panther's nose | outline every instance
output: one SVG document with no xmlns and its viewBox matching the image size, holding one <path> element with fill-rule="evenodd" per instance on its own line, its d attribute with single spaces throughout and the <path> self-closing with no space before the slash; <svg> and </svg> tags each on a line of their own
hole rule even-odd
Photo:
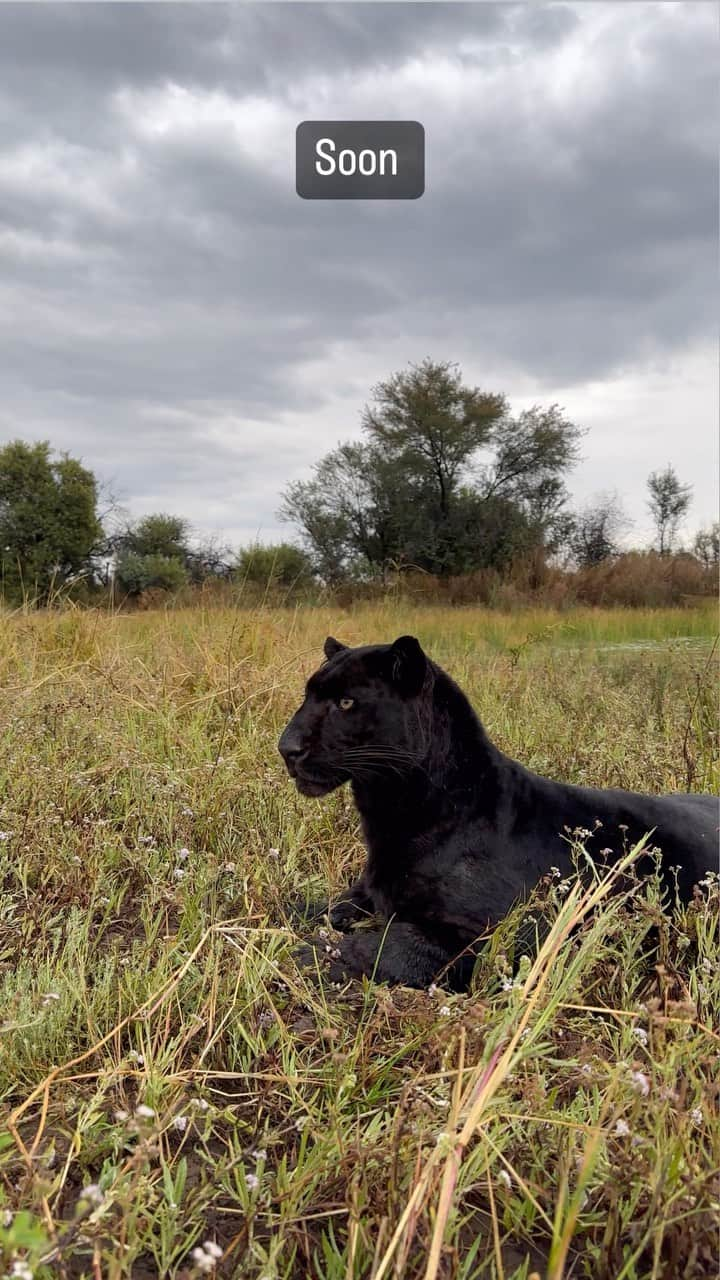
<svg viewBox="0 0 720 1280">
<path fill-rule="evenodd" d="M 286 730 L 281 736 L 278 745 L 278 749 L 288 768 L 297 764 L 306 753 L 306 750 L 299 736 Z"/>
</svg>

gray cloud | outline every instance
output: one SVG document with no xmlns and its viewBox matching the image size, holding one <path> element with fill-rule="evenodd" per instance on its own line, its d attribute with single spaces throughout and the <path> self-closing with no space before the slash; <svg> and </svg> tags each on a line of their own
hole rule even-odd
<svg viewBox="0 0 720 1280">
<path fill-rule="evenodd" d="M 555 399 L 555 391 L 615 378 L 625 369 L 654 366 L 708 341 L 714 326 L 714 258 L 717 230 L 713 121 L 716 69 L 711 11 L 692 4 L 559 4 L 3 5 L 0 10 L 0 321 L 7 367 L 0 421 L 2 435 L 42 436 L 83 453 L 99 473 L 110 474 L 138 510 L 157 500 L 241 535 L 273 527 L 278 490 L 337 440 L 357 433 L 357 410 L 390 358 L 459 357 L 483 385 Z M 393 204 L 301 203 L 294 193 L 294 126 L 301 117 L 379 116 L 421 118 L 428 137 L 428 187 L 420 202 Z"/>
</svg>

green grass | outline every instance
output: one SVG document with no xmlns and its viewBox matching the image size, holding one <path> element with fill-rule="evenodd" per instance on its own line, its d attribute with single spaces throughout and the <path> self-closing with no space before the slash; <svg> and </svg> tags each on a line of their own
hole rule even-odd
<svg viewBox="0 0 720 1280">
<path fill-rule="evenodd" d="M 714 1273 L 720 1205 L 718 888 L 711 884 L 682 912 L 661 901 L 657 884 L 552 892 L 554 925 L 536 963 L 513 976 L 509 963 L 520 913 L 515 910 L 497 931 L 479 963 L 473 992 L 463 996 L 356 985 L 324 989 L 292 959 L 297 935 L 283 905 L 301 890 L 338 891 L 361 864 L 362 848 L 350 796 L 342 791 L 319 803 L 298 797 L 285 778 L 275 745 L 330 632 L 353 644 L 415 633 L 466 689 L 498 745 L 537 770 L 572 781 L 650 790 L 718 788 L 713 610 L 518 612 L 405 608 L 398 603 L 338 609 L 0 615 L 0 1059 L 0 1264 L 42 1277 L 192 1277 L 214 1264 L 218 1276 L 301 1278 L 586 1277 L 596 1280 L 703 1280 Z M 209 1239 L 223 1256 L 192 1255 Z"/>
</svg>

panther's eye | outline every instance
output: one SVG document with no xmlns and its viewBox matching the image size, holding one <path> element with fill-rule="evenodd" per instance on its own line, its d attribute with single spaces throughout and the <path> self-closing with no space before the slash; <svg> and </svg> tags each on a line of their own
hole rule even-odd
<svg viewBox="0 0 720 1280">
<path fill-rule="evenodd" d="M 346 711 L 352 708 L 354 704 L 354 699 L 345 697 L 338 700 L 338 705 L 340 709 Z"/>
</svg>

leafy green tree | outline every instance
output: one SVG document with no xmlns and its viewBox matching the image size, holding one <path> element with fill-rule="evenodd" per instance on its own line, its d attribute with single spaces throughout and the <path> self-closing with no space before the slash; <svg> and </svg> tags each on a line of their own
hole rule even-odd
<svg viewBox="0 0 720 1280">
<path fill-rule="evenodd" d="M 309 586 L 314 578 L 310 557 L 303 549 L 288 543 L 269 545 L 256 543 L 239 550 L 234 575 L 240 581 L 248 581 L 264 586 L 278 585 L 287 588 Z"/>
<path fill-rule="evenodd" d="M 124 594 L 136 596 L 151 588 L 174 592 L 187 583 L 192 552 L 189 545 L 189 525 L 183 518 L 164 513 L 156 513 L 145 517 L 122 532 L 115 540 L 115 579 L 118 589 Z"/>
<path fill-rule="evenodd" d="M 575 460 L 578 429 L 566 421 L 556 406 L 542 412 L 538 407 L 510 420 L 505 397 L 465 386 L 457 366 L 426 360 L 374 387 L 372 403 L 363 410 L 364 442 L 341 445 L 316 464 L 311 480 L 294 482 L 285 491 L 280 517 L 296 524 L 301 530 L 318 573 L 326 582 L 381 573 L 389 566 L 414 565 L 436 575 L 451 575 L 486 566 L 503 567 L 529 547 L 547 540 L 549 530 L 566 497 L 561 475 Z M 493 461 L 482 463 L 479 453 L 489 450 Z"/>
<path fill-rule="evenodd" d="M 124 533 L 121 537 L 123 549 L 141 556 L 159 556 L 172 559 L 177 559 L 184 563 L 189 553 L 189 525 L 185 519 L 165 513 L 147 515 Z"/>
<path fill-rule="evenodd" d="M 679 526 L 691 503 L 692 485 L 682 485 L 673 467 L 669 464 L 664 471 L 652 472 L 648 479 L 649 500 L 648 505 L 657 531 L 657 549 L 661 555 L 667 555 L 672 551 Z"/>
<path fill-rule="evenodd" d="M 463 385 L 460 370 L 448 362 L 434 362 L 427 359 L 418 366 L 411 366 L 410 372 L 398 372 L 372 389 L 374 404 L 365 407 L 362 417 L 363 426 L 370 439 L 384 450 L 387 457 L 400 464 L 418 481 L 423 481 L 434 489 L 436 502 L 441 516 L 448 514 L 456 490 L 466 468 L 476 452 L 490 440 L 493 427 L 506 411 L 505 396 L 485 393 Z"/>
<path fill-rule="evenodd" d="M 397 532 L 395 521 L 398 496 L 391 483 L 391 470 L 379 449 L 365 443 L 340 445 L 316 464 L 314 477 L 310 481 L 290 483 L 285 493 L 280 518 L 297 524 L 303 532 L 311 553 L 312 566 L 324 581 L 334 584 L 348 577 L 362 577 L 391 559 L 397 548 Z"/>
<path fill-rule="evenodd" d="M 54 592 L 82 573 L 89 572 L 91 557 L 99 542 L 102 532 L 97 513 L 97 486 L 95 476 L 67 453 L 53 459 L 48 441 L 31 444 L 16 440 L 0 448 L 0 562 L 2 595 L 13 602 L 32 597 L 39 603 L 47 602 Z"/>
<path fill-rule="evenodd" d="M 559 406 L 552 405 L 546 409 L 536 406 L 522 412 L 515 418 L 505 415 L 497 422 L 492 434 L 495 455 L 491 464 L 483 469 L 483 491 L 486 497 L 499 495 L 518 503 L 532 522 L 545 534 L 552 534 L 554 524 L 568 497 L 563 477 L 579 458 L 578 443 L 582 433 L 578 427 L 566 420 Z"/>
<path fill-rule="evenodd" d="M 179 558 L 150 553 L 142 555 L 130 550 L 121 553 L 117 560 L 115 570 L 115 581 L 120 592 L 131 597 L 138 596 L 150 588 L 154 588 L 170 592 L 176 592 L 188 582 L 187 570 Z"/>
</svg>

